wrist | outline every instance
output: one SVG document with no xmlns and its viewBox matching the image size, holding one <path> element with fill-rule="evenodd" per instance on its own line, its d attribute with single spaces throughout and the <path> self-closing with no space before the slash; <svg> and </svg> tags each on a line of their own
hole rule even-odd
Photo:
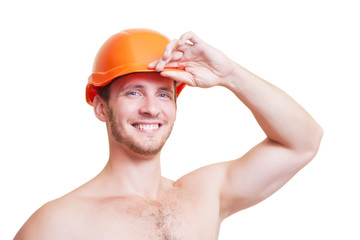
<svg viewBox="0 0 360 240">
<path fill-rule="evenodd" d="M 223 78 L 220 85 L 224 87 L 229 89 L 229 90 L 233 91 L 239 86 L 239 82 L 243 81 L 245 75 L 248 71 L 240 65 L 233 61 L 231 61 L 232 66 L 232 70 L 227 76 Z"/>
</svg>

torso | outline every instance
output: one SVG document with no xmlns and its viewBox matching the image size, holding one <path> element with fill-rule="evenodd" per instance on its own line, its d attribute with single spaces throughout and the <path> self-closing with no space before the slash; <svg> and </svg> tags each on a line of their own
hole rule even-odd
<svg viewBox="0 0 360 240">
<path fill-rule="evenodd" d="M 194 240 L 192 239 L 212 240 L 217 239 L 220 225 L 218 204 L 213 197 L 206 197 L 203 193 L 199 194 L 189 191 L 180 187 L 172 187 L 160 200 L 145 200 L 139 197 L 126 197 L 94 198 L 82 197 L 75 194 L 67 196 L 60 200 L 64 206 L 69 206 L 68 211 L 63 211 L 64 216 L 68 214 L 65 228 L 67 230 L 63 239 L 112 240 L 126 239 L 147 240 Z"/>
</svg>

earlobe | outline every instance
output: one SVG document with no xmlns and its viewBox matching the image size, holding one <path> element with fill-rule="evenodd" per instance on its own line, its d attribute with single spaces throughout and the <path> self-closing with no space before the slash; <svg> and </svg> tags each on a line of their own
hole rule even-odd
<svg viewBox="0 0 360 240">
<path fill-rule="evenodd" d="M 107 120 L 106 109 L 104 108 L 106 108 L 105 104 L 101 98 L 97 95 L 95 97 L 93 101 L 93 105 L 95 116 L 101 121 L 106 122 Z"/>
</svg>

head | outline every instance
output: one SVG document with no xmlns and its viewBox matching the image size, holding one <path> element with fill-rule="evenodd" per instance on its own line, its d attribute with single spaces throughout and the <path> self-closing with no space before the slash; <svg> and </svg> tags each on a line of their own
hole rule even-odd
<svg viewBox="0 0 360 240">
<path fill-rule="evenodd" d="M 137 154 L 149 156 L 158 154 L 161 150 L 169 136 L 173 127 L 176 116 L 176 89 L 175 82 L 169 78 L 163 77 L 158 73 L 134 73 L 118 78 L 105 87 L 100 90 L 98 95 L 94 97 L 93 105 L 96 116 L 102 121 L 106 121 L 110 144 L 115 144 L 119 147 Z"/>
<path fill-rule="evenodd" d="M 166 45 L 170 42 L 168 38 L 158 32 L 147 29 L 128 29 L 111 36 L 102 46 L 96 56 L 93 67 L 93 72 L 89 77 L 86 89 L 86 101 L 93 106 L 97 117 L 102 121 L 106 122 L 110 143 L 110 147 L 115 144 L 120 147 L 142 155 L 158 154 L 171 132 L 175 119 L 176 107 L 176 97 L 184 87 L 184 83 L 175 87 L 175 82 L 162 76 L 153 69 L 147 68 L 148 64 L 160 58 L 163 54 Z"/>
<path fill-rule="evenodd" d="M 86 87 L 86 100 L 91 106 L 93 103 L 94 97 L 98 94 L 99 90 L 110 84 L 115 79 L 119 77 L 134 73 L 145 72 L 157 72 L 153 69 L 149 69 L 148 64 L 162 57 L 166 45 L 170 42 L 168 38 L 161 34 L 155 31 L 147 29 L 128 29 L 113 35 L 102 45 L 97 54 L 94 62 L 92 74 L 89 76 L 88 83 Z M 176 86 L 178 96 L 182 90 L 186 85 L 182 83 Z M 183 70 L 171 68 L 171 70 L 183 71 Z"/>
</svg>

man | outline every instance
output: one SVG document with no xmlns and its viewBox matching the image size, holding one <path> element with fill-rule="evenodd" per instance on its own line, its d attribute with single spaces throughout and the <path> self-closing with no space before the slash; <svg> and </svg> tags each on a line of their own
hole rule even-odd
<svg viewBox="0 0 360 240">
<path fill-rule="evenodd" d="M 108 163 L 99 175 L 81 187 L 62 197 L 46 204 L 31 216 L 16 236 L 15 240 L 100 239 L 114 240 L 123 239 L 217 239 L 221 222 L 229 216 L 262 201 L 280 188 L 303 167 L 312 160 L 317 152 L 322 134 L 322 129 L 304 109 L 282 91 L 253 74 L 228 58 L 223 53 L 204 42 L 192 32 L 187 33 L 170 43 L 159 33 L 144 29 L 131 29 L 112 36 L 101 48 L 96 58 L 93 71 L 87 87 L 87 102 L 93 106 L 96 117 L 106 123 L 109 140 L 110 155 Z M 176 96 L 185 85 L 205 88 L 220 86 L 228 88 L 249 108 L 264 131 L 267 138 L 237 160 L 221 162 L 198 169 L 174 181 L 161 177 L 160 152 L 173 127 L 176 115 Z"/>
</svg>

